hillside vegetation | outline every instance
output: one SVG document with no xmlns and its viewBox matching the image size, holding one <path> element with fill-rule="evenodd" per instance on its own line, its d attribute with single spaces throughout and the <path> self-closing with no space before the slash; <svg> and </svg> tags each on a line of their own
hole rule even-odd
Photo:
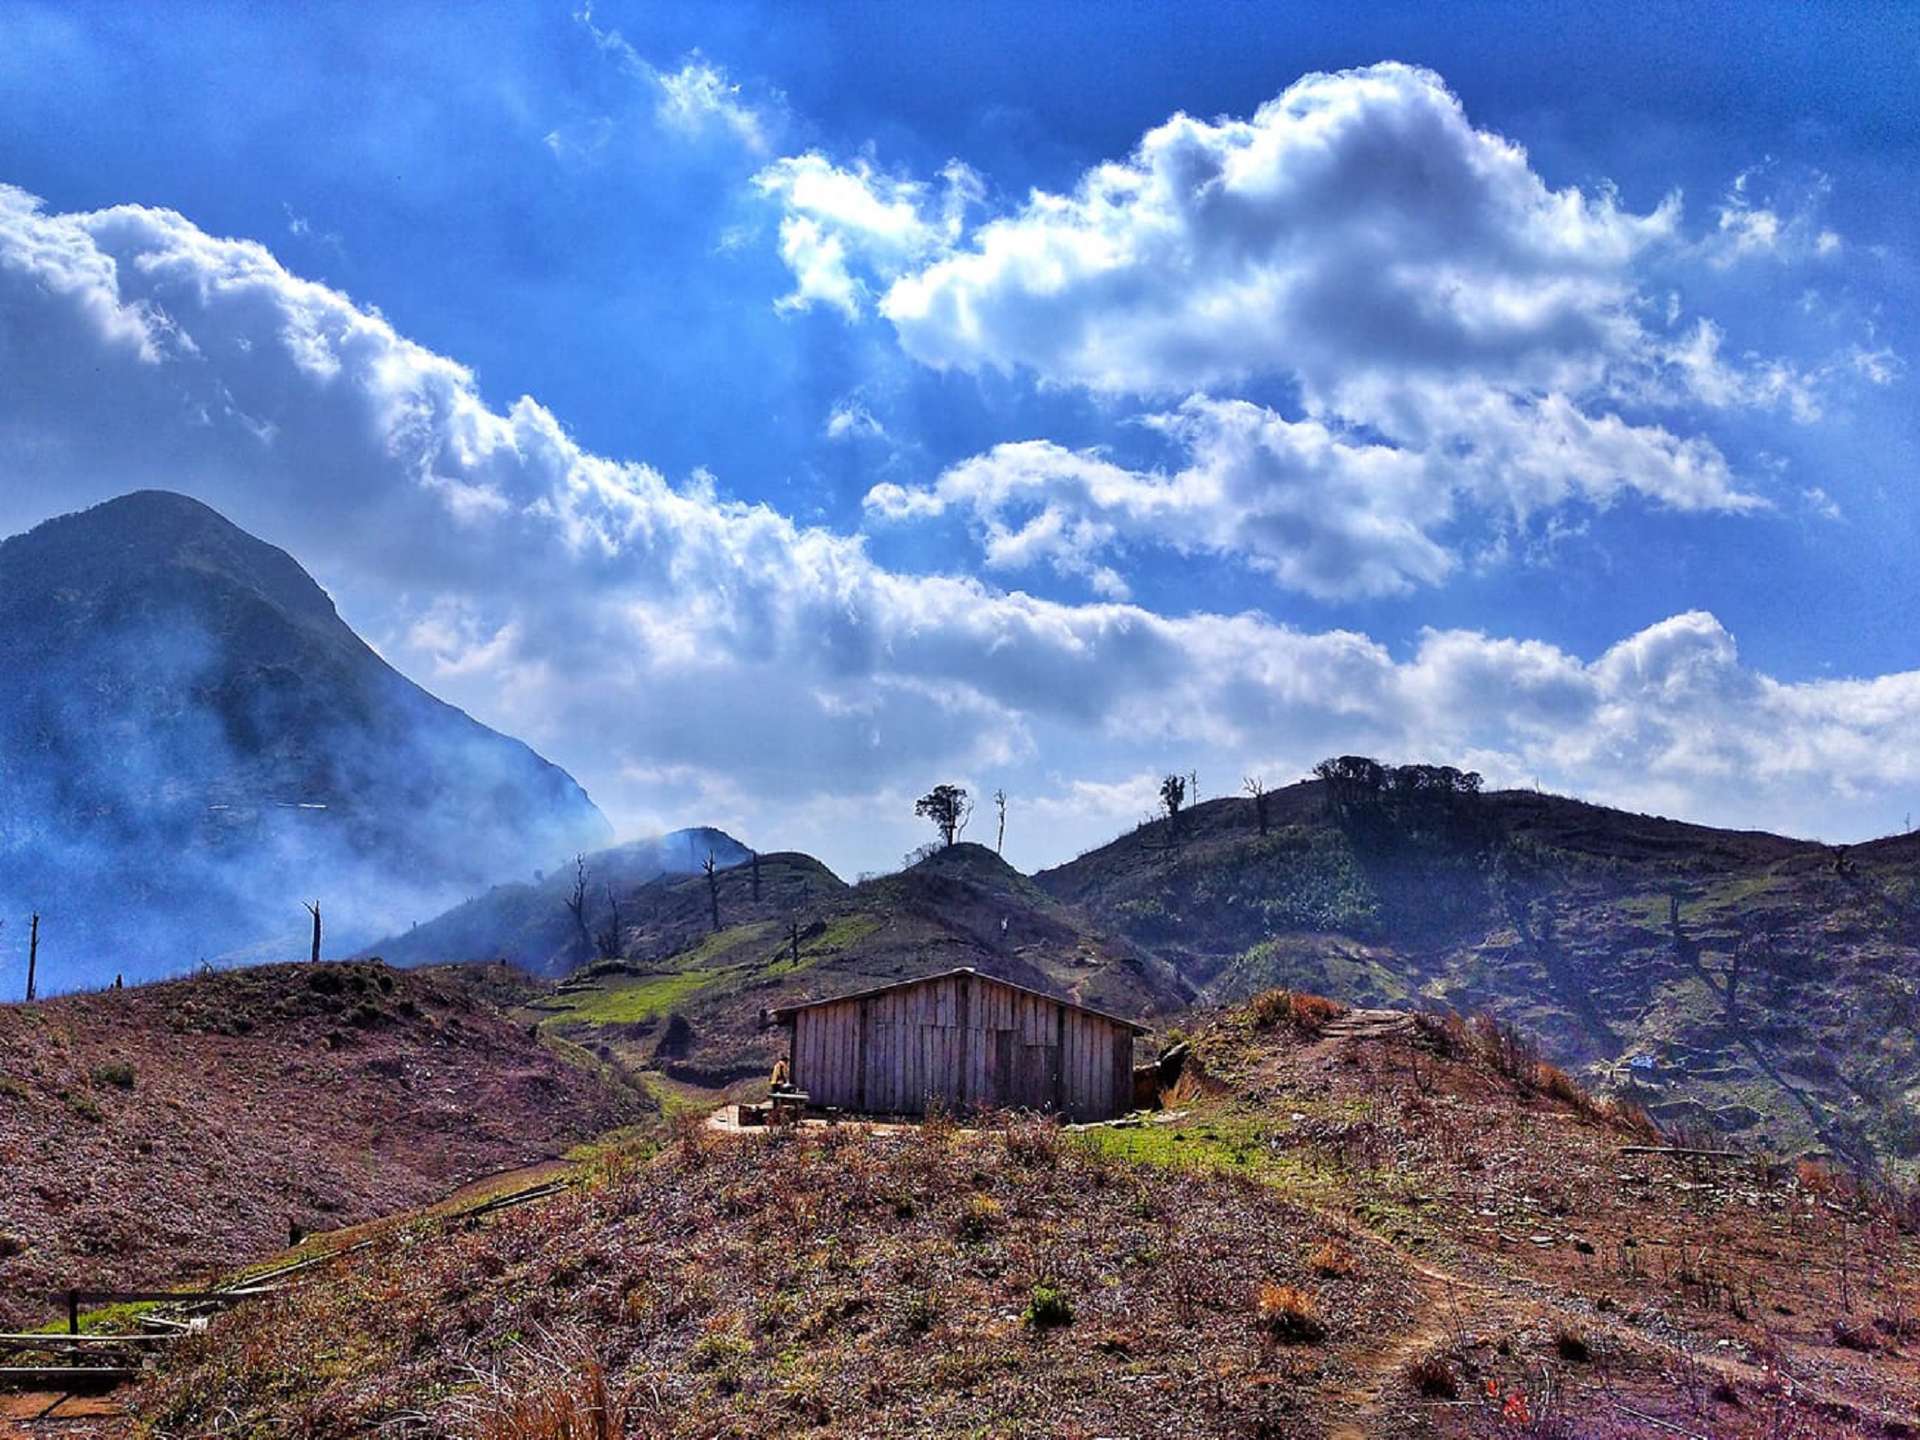
<svg viewBox="0 0 1920 1440">
<path fill-rule="evenodd" d="M 1044 890 L 1168 962 L 1212 1000 L 1230 1000 L 1283 984 L 1359 1003 L 1491 1011 L 1536 1033 L 1592 1083 L 1624 1093 L 1663 1119 L 1785 1152 L 1828 1152 L 1856 1165 L 1912 1165 L 1920 1143 L 1920 837 L 1901 837 L 1844 850 L 1762 834 L 1713 830 L 1528 792 L 1474 794 L 1412 804 L 1377 795 L 1336 797 L 1318 780 L 1269 794 L 1264 835 L 1252 800 L 1217 799 L 1180 816 L 1179 831 L 1162 819 L 1034 880 Z"/>
<path fill-rule="evenodd" d="M 1184 1007 L 1191 997 L 1172 970 L 1138 945 L 1112 938 L 981 846 L 963 843 L 935 853 L 905 871 L 847 887 L 808 857 L 790 854 L 762 856 L 757 899 L 751 864 L 717 873 L 713 892 L 704 877 L 666 880 L 631 897 L 620 960 L 598 962 L 529 1001 L 528 1015 L 543 1019 L 545 1028 L 631 1065 L 652 1065 L 675 1080 L 715 1086 L 767 1072 L 776 1038 L 760 1029 L 760 1011 L 790 1002 L 968 965 L 1121 1014 L 1164 1014 Z M 716 891 L 720 928 L 712 924 Z"/>
<path fill-rule="evenodd" d="M 724 869 L 747 861 L 750 851 L 724 832 L 703 826 L 627 843 L 578 857 L 530 880 L 502 883 L 430 920 L 367 947 L 367 953 L 402 966 L 501 960 L 536 975 L 561 976 L 630 944 L 636 927 L 645 935 L 664 922 L 671 930 L 681 908 L 673 902 L 675 882 L 698 872 L 709 855 Z M 839 882 L 819 867 L 826 883 L 837 889 Z M 577 920 L 569 902 L 578 897 L 581 909 Z M 643 939 L 643 948 L 659 948 Z"/>
<path fill-rule="evenodd" d="M 478 1176 L 546 1157 L 655 1111 L 645 1095 L 589 1056 L 561 1054 L 504 1016 L 461 974 L 398 971 L 358 963 L 275 966 L 0 1008 L 0 1328 L 48 1319 L 55 1289 L 167 1285 L 217 1272 L 283 1247 L 290 1227 L 333 1228 L 416 1206 Z"/>
<path fill-rule="evenodd" d="M 1491 1013 L 1537 1034 L 1590 1086 L 1631 1099 L 1668 1125 L 1779 1153 L 1827 1156 L 1869 1172 L 1920 1169 L 1920 836 L 1840 849 L 1763 834 L 1715 830 L 1530 792 L 1480 793 L 1471 778 L 1436 767 L 1403 767 L 1422 783 L 1399 787 L 1396 771 L 1351 758 L 1354 775 L 1185 808 L 1052 870 L 1024 877 L 982 846 L 958 843 L 895 875 L 846 886 L 809 856 L 773 854 L 705 876 L 666 875 L 619 889 L 589 911 L 597 942 L 582 941 L 556 884 L 512 889 L 520 933 L 543 932 L 536 969 L 597 949 L 600 957 L 526 1000 L 525 1017 L 609 1057 L 711 1093 L 766 1071 L 775 1039 L 758 1026 L 762 1009 L 964 965 L 1164 1027 L 1197 1002 L 1231 1002 L 1277 985 L 1326 994 L 1352 1004 Z M 437 924 L 432 958 L 487 958 L 512 948 L 461 929 Z"/>
<path fill-rule="evenodd" d="M 999 1129 L 826 1127 L 742 1136 L 683 1121 L 673 1138 L 619 1151 L 580 1171 L 577 1190 L 477 1224 L 434 1218 L 396 1224 L 369 1248 L 270 1300 L 244 1306 L 177 1350 L 133 1402 L 138 1434 L 184 1435 L 729 1436 L 959 1435 L 1324 1437 L 1912 1434 L 1920 1399 L 1912 1368 L 1915 1241 L 1889 1203 L 1825 1172 L 1665 1153 L 1643 1118 L 1592 1101 L 1511 1033 L 1275 993 L 1205 1021 L 1164 1114 L 1080 1131 L 1028 1119 Z"/>
</svg>

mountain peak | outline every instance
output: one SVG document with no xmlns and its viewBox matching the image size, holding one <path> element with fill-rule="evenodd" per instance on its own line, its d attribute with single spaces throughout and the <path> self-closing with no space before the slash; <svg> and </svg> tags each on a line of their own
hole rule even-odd
<svg viewBox="0 0 1920 1440">
<path fill-rule="evenodd" d="M 348 633 L 329 596 L 288 553 L 246 532 L 212 507 L 186 494 L 163 490 L 139 490 L 45 523 L 0 543 L 0 615 L 7 613 L 9 594 L 19 598 L 50 587 L 74 620 L 91 619 L 101 606 L 132 591 L 144 592 L 142 598 L 204 604 L 208 580 L 217 580 L 222 596 L 251 595 L 303 624 Z"/>
<path fill-rule="evenodd" d="M 610 828 L 574 780 L 524 746 L 434 698 L 390 667 L 340 618 L 327 594 L 292 557 L 185 494 L 138 490 L 0 542 L 0 671 L 18 679 L 0 694 L 0 914 L 39 909 L 71 958 L 50 987 L 168 972 L 299 929 L 299 899 L 319 895 L 327 904 L 329 938 L 365 939 L 536 864 L 604 844 Z"/>
</svg>

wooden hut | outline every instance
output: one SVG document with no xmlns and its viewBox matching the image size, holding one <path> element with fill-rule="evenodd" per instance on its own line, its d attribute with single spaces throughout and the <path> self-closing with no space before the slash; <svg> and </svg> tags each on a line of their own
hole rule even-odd
<svg viewBox="0 0 1920 1440">
<path fill-rule="evenodd" d="M 874 1114 L 922 1114 L 935 1097 L 955 1112 L 979 1107 L 1056 1111 L 1075 1121 L 1106 1120 L 1125 1113 L 1133 1106 L 1133 1041 L 1146 1027 L 964 967 L 939 974 L 765 1012 L 767 1022 L 788 1028 L 793 1083 L 816 1105 Z"/>
</svg>

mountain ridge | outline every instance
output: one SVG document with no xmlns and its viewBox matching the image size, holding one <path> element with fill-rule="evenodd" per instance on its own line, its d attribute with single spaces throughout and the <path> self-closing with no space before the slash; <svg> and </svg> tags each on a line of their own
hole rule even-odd
<svg viewBox="0 0 1920 1440">
<path fill-rule="evenodd" d="M 169 491 L 138 491 L 0 541 L 0 667 L 23 680 L 0 697 L 0 915 L 43 914 L 41 991 L 172 972 L 276 936 L 299 954 L 302 899 L 320 898 L 337 937 L 377 931 L 378 916 L 434 911 L 485 882 L 523 869 L 528 855 L 559 855 L 606 838 L 610 827 L 574 779 L 518 741 L 496 733 L 399 674 L 349 628 L 324 591 L 291 556 L 233 525 L 203 503 Z M 14 953 L 23 938 L 11 928 L 0 939 Z"/>
</svg>

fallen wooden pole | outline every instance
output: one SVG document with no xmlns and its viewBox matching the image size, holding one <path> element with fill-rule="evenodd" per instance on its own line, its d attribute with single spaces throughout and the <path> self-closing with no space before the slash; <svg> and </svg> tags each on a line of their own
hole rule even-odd
<svg viewBox="0 0 1920 1440">
<path fill-rule="evenodd" d="M 56 1300 L 63 1300 L 68 1310 L 69 1335 L 78 1335 L 80 1312 L 82 1305 L 133 1303 L 228 1304 L 242 1299 L 272 1293 L 272 1287 L 252 1286 L 225 1290 L 188 1291 L 131 1290 L 125 1291 L 95 1291 L 72 1289 L 55 1296 Z"/>
<path fill-rule="evenodd" d="M 1723 1150 L 1657 1146 L 1622 1146 L 1616 1152 L 1621 1155 L 1656 1155 L 1728 1159 L 1743 1159 L 1747 1158 L 1742 1152 Z"/>
<path fill-rule="evenodd" d="M 50 1332 L 21 1332 L 17 1333 L 0 1333 L 0 1349 L 67 1349 L 95 1347 L 135 1346 L 170 1343 L 176 1336 L 169 1334 L 81 1334 Z"/>
<path fill-rule="evenodd" d="M 0 1367 L 0 1386 L 29 1390 L 48 1390 L 57 1389 L 71 1393 L 96 1388 L 111 1388 L 139 1376 L 142 1372 L 138 1367 L 118 1366 L 24 1366 L 20 1367 Z"/>
</svg>

